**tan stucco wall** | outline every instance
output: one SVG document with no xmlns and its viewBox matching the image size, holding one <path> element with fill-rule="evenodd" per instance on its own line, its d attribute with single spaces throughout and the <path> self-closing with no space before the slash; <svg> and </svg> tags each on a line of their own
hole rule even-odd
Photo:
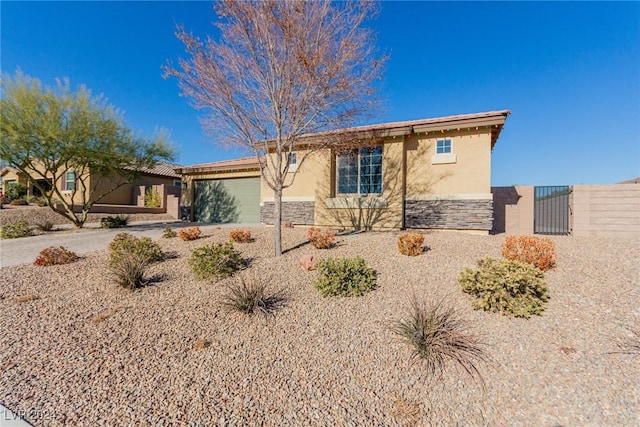
<svg viewBox="0 0 640 427">
<path fill-rule="evenodd" d="M 640 184 L 630 184 L 598 185 L 573 185 L 572 200 L 572 234 L 576 236 L 599 236 L 633 238 L 640 237 Z"/>
<path fill-rule="evenodd" d="M 494 233 L 504 233 L 512 235 L 531 235 L 534 231 L 534 200 L 535 192 L 533 186 L 514 186 L 510 187 L 496 187 L 492 188 L 494 204 Z"/>
<path fill-rule="evenodd" d="M 285 186 L 293 182 L 294 183 L 283 191 L 283 200 L 294 200 L 307 199 L 312 200 L 315 196 L 316 188 L 320 178 L 319 172 L 323 170 L 323 166 L 327 161 L 326 150 L 313 152 L 309 152 L 306 150 L 300 150 L 295 152 L 297 153 L 297 161 L 299 166 L 295 173 L 291 170 L 287 175 Z M 274 193 L 263 178 L 261 181 L 261 202 L 266 201 L 272 201 Z"/>
<path fill-rule="evenodd" d="M 491 164 L 491 139 L 489 131 L 478 130 L 437 133 L 432 135 L 413 135 L 407 139 L 406 148 L 407 196 L 432 195 L 479 194 L 490 194 Z M 433 158 L 435 151 L 436 140 L 447 138 L 452 140 L 452 153 L 455 157 L 455 163 L 433 164 Z"/>
<path fill-rule="evenodd" d="M 179 181 L 180 180 L 167 177 L 161 177 L 149 175 L 143 175 L 132 183 L 126 184 L 110 193 L 99 201 L 100 204 L 110 204 L 131 205 L 135 205 L 136 201 L 133 197 L 133 188 L 137 186 L 158 185 L 162 185 L 173 186 L 174 181 Z M 124 180 L 120 177 L 111 177 L 110 179 L 102 178 L 99 183 L 95 195 L 98 196 L 114 185 L 121 184 Z M 98 178 L 95 174 L 91 176 L 92 181 Z"/>
</svg>

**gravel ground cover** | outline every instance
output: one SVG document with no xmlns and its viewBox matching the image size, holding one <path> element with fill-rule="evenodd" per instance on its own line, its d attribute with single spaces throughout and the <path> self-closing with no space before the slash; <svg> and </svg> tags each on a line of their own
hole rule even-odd
<svg viewBox="0 0 640 427">
<path fill-rule="evenodd" d="M 46 221 L 50 221 L 55 225 L 72 225 L 69 221 L 54 212 L 49 207 L 25 206 L 13 206 L 5 205 L 0 211 L 0 226 L 2 226 L 24 220 L 33 226 Z M 169 214 L 128 214 L 126 216 L 130 222 L 137 221 L 173 219 Z M 118 216 L 114 214 L 94 213 L 89 213 L 86 225 L 90 223 L 99 223 L 101 218 L 109 216 Z"/>
<path fill-rule="evenodd" d="M 52 267 L 18 266 L 0 270 L 0 402 L 15 412 L 29 414 L 34 425 L 190 425 L 439 425 L 540 426 L 637 425 L 640 421 L 640 355 L 613 354 L 618 344 L 631 336 L 627 328 L 640 324 L 640 268 L 637 262 L 638 240 L 556 237 L 557 267 L 546 275 L 551 297 L 545 312 L 526 321 L 474 310 L 456 282 L 459 271 L 486 256 L 499 257 L 504 237 L 428 232 L 424 241 L 429 250 L 417 257 L 402 256 L 396 250 L 397 233 L 369 233 L 339 236 L 337 247 L 320 251 L 307 244 L 305 228 L 283 229 L 284 248 L 292 248 L 279 258 L 273 258 L 271 229 L 253 229 L 254 243 L 236 244 L 251 265 L 236 277 L 212 283 L 193 279 L 186 262 L 191 250 L 206 243 L 228 241 L 228 229 L 213 230 L 200 240 L 158 239 L 162 247 L 174 255 L 153 267 L 154 283 L 132 293 L 116 285 L 107 269 L 107 251 L 91 252 L 73 264 Z M 443 379 L 434 382 L 409 357 L 411 350 L 388 329 L 392 320 L 402 317 L 411 295 L 444 300 L 459 309 L 486 343 L 492 363 L 478 365 L 485 382 L 468 377 L 451 365 Z M 317 273 L 301 270 L 297 259 L 306 254 L 324 256 L 363 256 L 377 272 L 379 288 L 360 298 L 321 298 L 311 283 Z M 272 290 L 283 290 L 288 296 L 287 305 L 271 317 L 231 314 L 219 305 L 228 283 L 238 279 L 267 281 Z"/>
</svg>

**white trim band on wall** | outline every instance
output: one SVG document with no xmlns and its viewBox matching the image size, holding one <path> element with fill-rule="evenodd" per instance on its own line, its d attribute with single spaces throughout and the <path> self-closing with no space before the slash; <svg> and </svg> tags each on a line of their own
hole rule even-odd
<svg viewBox="0 0 640 427">
<path fill-rule="evenodd" d="M 283 196 L 282 199 L 283 202 L 304 202 L 315 201 L 315 197 L 311 196 Z M 267 203 L 274 202 L 274 197 L 266 197 L 262 198 L 262 203 Z"/>
<path fill-rule="evenodd" d="M 407 195 L 404 200 L 413 200 L 418 201 L 423 200 L 427 201 L 432 200 L 493 200 L 493 193 L 460 193 L 458 194 L 433 194 L 411 195 Z"/>
</svg>

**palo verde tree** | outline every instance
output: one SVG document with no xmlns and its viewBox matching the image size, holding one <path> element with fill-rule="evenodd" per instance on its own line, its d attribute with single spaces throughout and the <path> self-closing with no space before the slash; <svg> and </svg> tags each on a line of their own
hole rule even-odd
<svg viewBox="0 0 640 427">
<path fill-rule="evenodd" d="M 2 90 L 0 128 L 1 139 L 0 158 L 26 176 L 31 184 L 39 190 L 52 210 L 70 221 L 79 229 L 83 226 L 92 205 L 123 185 L 134 180 L 139 174 L 139 169 L 152 167 L 159 161 L 173 159 L 173 149 L 166 143 L 164 134 L 152 140 L 139 137 L 123 124 L 122 116 L 100 96 L 92 97 L 90 91 L 83 86 L 79 86 L 75 92 L 70 89 L 69 80 L 59 81 L 56 88 L 43 88 L 39 80 L 25 75 L 18 71 L 15 76 L 3 75 L 1 84 Z M 63 181 L 70 182 L 64 191 L 60 188 Z"/>
<path fill-rule="evenodd" d="M 350 125 L 359 117 L 370 114 L 376 106 L 375 83 L 381 76 L 384 56 L 376 57 L 373 33 L 362 24 L 376 12 L 376 4 L 368 1 L 309 1 L 254 0 L 246 1 L 223 0 L 215 3 L 214 8 L 218 16 L 219 37 L 203 40 L 178 27 L 176 35 L 184 43 L 188 57 L 180 60 L 177 67 L 169 63 L 165 68 L 165 77 L 176 76 L 183 95 L 189 98 L 195 108 L 203 111 L 202 124 L 205 131 L 219 142 L 242 147 L 254 152 L 261 166 L 263 180 L 274 192 L 274 225 L 275 255 L 281 255 L 281 207 L 283 190 L 293 184 L 297 172 L 311 152 L 339 142 L 335 135 L 317 136 L 312 145 L 305 145 L 304 155 L 298 155 L 298 169 L 289 174 L 290 153 L 300 146 L 305 134 L 318 133 Z"/>
</svg>

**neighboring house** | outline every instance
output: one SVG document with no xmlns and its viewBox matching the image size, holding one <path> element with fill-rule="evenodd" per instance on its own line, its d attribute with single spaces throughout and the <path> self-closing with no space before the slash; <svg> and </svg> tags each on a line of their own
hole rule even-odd
<svg viewBox="0 0 640 427">
<path fill-rule="evenodd" d="M 323 134 L 307 135 L 300 139 L 299 149 L 291 154 L 293 164 L 288 173 L 297 173 L 294 184 L 283 192 L 283 220 L 299 224 L 354 229 L 391 229 L 414 228 L 462 230 L 487 233 L 492 229 L 491 154 L 510 110 L 382 124 L 344 129 Z M 182 175 L 187 190 L 182 193 L 183 216 L 191 220 L 205 222 L 273 223 L 273 192 L 261 181 L 259 163 L 255 157 L 176 168 L 176 172 Z M 344 134 L 360 142 L 337 148 L 324 148 L 316 151 L 301 165 L 296 164 L 306 150 L 311 149 L 317 136 L 328 134 L 341 138 Z"/>
<path fill-rule="evenodd" d="M 159 163 L 154 168 L 140 170 L 140 175 L 134 182 L 125 184 L 101 199 L 98 203 L 114 205 L 138 205 L 139 187 L 148 187 L 160 185 L 181 187 L 181 178 L 174 170 L 177 165 L 165 163 Z M 2 189 L 5 194 L 8 183 L 15 182 L 24 183 L 27 187 L 27 196 L 40 196 L 40 190 L 28 180 L 27 176 L 11 167 L 4 167 L 0 172 L 2 179 Z M 108 177 L 91 174 L 86 182 L 88 187 L 92 188 L 97 185 L 94 196 L 98 196 L 110 188 L 123 182 L 123 178 L 115 175 Z M 77 176 L 73 170 L 67 172 L 55 184 L 64 197 L 70 197 L 77 183 Z M 46 188 L 51 188 L 54 184 L 50 180 L 39 179 L 39 183 Z M 76 193 L 76 202 L 81 201 L 81 195 Z"/>
</svg>

